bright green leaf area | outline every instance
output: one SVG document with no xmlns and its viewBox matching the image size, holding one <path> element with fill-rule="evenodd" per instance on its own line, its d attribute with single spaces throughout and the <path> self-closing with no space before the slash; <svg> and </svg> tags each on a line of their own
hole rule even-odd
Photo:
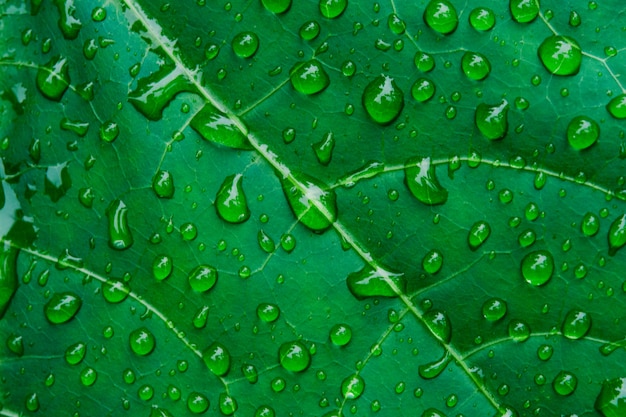
<svg viewBox="0 0 626 417">
<path fill-rule="evenodd" d="M 9 0 L 0 4 L 0 416 L 185 416 L 193 414 L 251 416 L 626 416 L 626 187 L 624 4 L 620 1 L 585 2 L 484 0 L 479 3 L 458 1 L 254 0 L 225 2 L 128 0 Z"/>
</svg>

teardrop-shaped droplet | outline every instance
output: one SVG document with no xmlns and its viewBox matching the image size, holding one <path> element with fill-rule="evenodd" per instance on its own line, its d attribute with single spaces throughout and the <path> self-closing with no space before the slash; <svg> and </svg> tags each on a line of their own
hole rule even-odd
<svg viewBox="0 0 626 417">
<path fill-rule="evenodd" d="M 69 66 L 67 58 L 59 57 L 54 57 L 47 63 L 39 68 L 36 78 L 36 85 L 40 92 L 47 98 L 54 101 L 60 101 L 69 86 L 71 81 L 69 73 Z"/>
<path fill-rule="evenodd" d="M 332 19 L 336 18 L 343 14 L 346 9 L 348 4 L 348 0 L 319 0 L 319 8 L 320 12 L 325 18 Z"/>
<path fill-rule="evenodd" d="M 470 12 L 469 19 L 470 24 L 475 30 L 480 31 L 486 31 L 490 30 L 495 26 L 496 16 L 494 12 L 490 9 L 485 7 L 477 7 Z"/>
<path fill-rule="evenodd" d="M 68 364 L 72 365 L 76 365 L 82 362 L 86 354 L 87 348 L 85 344 L 81 342 L 77 342 L 69 346 L 65 351 L 65 359 Z"/>
<path fill-rule="evenodd" d="M 194 291 L 199 292 L 205 292 L 210 290 L 215 284 L 217 280 L 218 276 L 218 272 L 214 267 L 207 265 L 199 265 L 192 270 L 189 274 L 188 279 L 190 286 Z"/>
<path fill-rule="evenodd" d="M 560 371 L 555 377 L 552 384 L 554 390 L 558 395 L 563 396 L 567 396 L 572 394 L 576 390 L 577 384 L 577 377 L 573 373 L 566 371 Z"/>
<path fill-rule="evenodd" d="M 5 242 L 0 245 L 0 320 L 4 316 L 18 288 L 19 282 L 17 272 L 17 257 L 19 250 L 7 242 Z M 3 189 L 3 183 L 0 183 L 0 189 Z"/>
<path fill-rule="evenodd" d="M 486 56 L 477 52 L 465 52 L 462 58 L 461 63 L 462 69 L 464 73 L 469 79 L 478 81 L 483 80 L 491 73 L 491 65 Z"/>
<path fill-rule="evenodd" d="M 175 189 L 173 176 L 169 171 L 159 170 L 153 178 L 152 184 L 152 188 L 156 195 L 161 198 L 172 198 L 174 194 Z"/>
<path fill-rule="evenodd" d="M 600 128 L 597 122 L 586 116 L 577 116 L 572 119 L 569 124 L 567 130 L 567 138 L 570 145 L 573 149 L 580 150 L 587 149 L 596 143 L 600 135 Z"/>
<path fill-rule="evenodd" d="M 290 80 L 292 85 L 295 90 L 303 94 L 310 95 L 319 93 L 328 87 L 331 80 L 322 65 L 318 60 L 313 59 L 303 63 L 296 63 L 290 71 Z"/>
<path fill-rule="evenodd" d="M 432 379 L 438 376 L 444 371 L 451 359 L 449 352 L 446 350 L 443 356 L 439 360 L 426 364 L 419 365 L 418 370 L 419 375 L 424 379 Z"/>
<path fill-rule="evenodd" d="M 565 76 L 578 74 L 582 61 L 582 53 L 581 48 L 577 41 L 570 37 L 559 35 L 554 35 L 545 39 L 539 47 L 538 52 L 540 60 L 546 69 L 552 74 Z"/>
<path fill-rule="evenodd" d="M 626 377 L 623 377 L 606 380 L 602 383 L 602 387 L 595 401 L 594 408 L 601 413 L 605 417 L 621 417 L 626 415 Z"/>
<path fill-rule="evenodd" d="M 432 165 L 430 157 L 416 157 L 408 160 L 405 165 L 405 182 L 411 193 L 415 197 L 421 202 L 428 205 L 436 205 L 446 203 L 448 196 L 448 191 L 442 187 L 437 178 L 434 165 Z"/>
<path fill-rule="evenodd" d="M 335 146 L 334 134 L 331 132 L 326 133 L 320 142 L 313 143 L 312 147 L 318 160 L 322 165 L 327 166 L 330 162 L 332 158 L 332 153 Z"/>
<path fill-rule="evenodd" d="M 206 325 L 208 320 L 209 312 L 210 311 L 209 306 L 206 306 L 206 305 L 199 308 L 194 315 L 192 321 L 193 326 L 197 329 L 203 329 Z"/>
<path fill-rule="evenodd" d="M 269 11 L 276 14 L 280 14 L 285 12 L 289 10 L 290 6 L 291 6 L 292 0 L 262 0 L 263 6 Z"/>
<path fill-rule="evenodd" d="M 295 173 L 292 181 L 289 177 L 281 180 L 283 191 L 292 210 L 299 221 L 314 232 L 322 232 L 329 228 L 336 219 L 337 215 L 336 195 L 335 191 L 318 180 L 311 177 L 305 174 Z"/>
<path fill-rule="evenodd" d="M 6 341 L 6 345 L 8 349 L 16 355 L 21 357 L 24 353 L 24 344 L 22 335 L 17 335 L 12 333 L 7 337 Z"/>
<path fill-rule="evenodd" d="M 143 356 L 149 355 L 155 348 L 156 344 L 156 340 L 152 332 L 145 327 L 141 327 L 131 332 L 129 336 L 129 344 L 131 349 L 136 355 Z"/>
<path fill-rule="evenodd" d="M 600 225 L 600 221 L 599 217 L 592 213 L 588 211 L 584 216 L 581 223 L 581 229 L 582 233 L 586 236 L 592 236 L 596 235 L 599 231 Z"/>
<path fill-rule="evenodd" d="M 204 362 L 210 371 L 217 376 L 224 376 L 229 372 L 231 363 L 231 356 L 225 346 L 218 342 L 214 342 L 202 352 Z"/>
<path fill-rule="evenodd" d="M 626 94 L 619 94 L 610 100 L 606 107 L 607 111 L 615 118 L 620 119 L 626 119 Z"/>
<path fill-rule="evenodd" d="M 484 103 L 478 105 L 475 112 L 475 123 L 480 132 L 489 140 L 496 140 L 504 138 L 506 136 L 508 128 L 508 121 L 507 117 L 508 109 L 508 100 L 504 100 L 498 105 L 491 105 Z"/>
<path fill-rule="evenodd" d="M 65 323 L 72 319 L 78 312 L 82 305 L 82 299 L 77 294 L 67 291 L 69 292 L 54 293 L 48 302 L 45 304 L 44 309 L 45 316 L 50 323 L 55 324 L 60 324 Z"/>
<path fill-rule="evenodd" d="M 213 107 L 208 103 L 191 119 L 190 126 L 200 134 L 207 141 L 226 146 L 231 148 L 248 150 L 252 148 L 246 136 L 242 131 L 242 126 Z"/>
<path fill-rule="evenodd" d="M 522 275 L 526 282 L 534 286 L 540 286 L 546 284 L 550 279 L 554 270 L 554 260 L 552 254 L 545 250 L 539 250 L 527 254 L 522 261 L 521 266 Z"/>
<path fill-rule="evenodd" d="M 376 78 L 365 87 L 362 97 L 362 103 L 368 115 L 376 122 L 383 125 L 393 122 L 400 114 L 404 106 L 404 92 L 398 87 L 393 78 L 385 75 L 381 75 Z"/>
<path fill-rule="evenodd" d="M 591 317 L 588 313 L 578 310 L 570 310 L 567 314 L 563 322 L 562 329 L 563 335 L 569 339 L 577 340 L 585 336 L 589 331 L 591 327 Z"/>
<path fill-rule="evenodd" d="M 424 21 L 428 27 L 439 33 L 446 35 L 450 34 L 455 31 L 458 25 L 458 14 L 453 4 L 447 0 L 431 0 L 426 7 L 423 16 Z"/>
<path fill-rule="evenodd" d="M 389 29 L 396 35 L 403 35 L 406 30 L 406 22 L 399 17 L 396 13 L 391 13 L 388 17 L 387 21 Z"/>
<path fill-rule="evenodd" d="M 468 235 L 468 244 L 471 250 L 473 251 L 477 250 L 489 237 L 491 232 L 490 224 L 485 221 L 479 221 L 474 223 L 470 229 Z"/>
<path fill-rule="evenodd" d="M 249 58 L 253 56 L 257 51 L 259 47 L 259 37 L 253 32 L 249 31 L 245 31 L 235 35 L 231 43 L 233 50 L 238 57 L 243 58 Z"/>
<path fill-rule="evenodd" d="M 106 214 L 108 218 L 108 226 L 109 246 L 114 249 L 119 250 L 123 250 L 131 247 L 134 241 L 128 222 L 128 208 L 122 200 L 116 199 L 111 202 L 106 210 Z"/>
<path fill-rule="evenodd" d="M 250 212 L 242 184 L 243 174 L 237 174 L 226 177 L 221 186 L 216 196 L 215 205 L 219 217 L 228 222 L 236 224 L 245 222 L 250 216 Z"/>
<path fill-rule="evenodd" d="M 608 233 L 609 253 L 610 256 L 614 256 L 620 248 L 626 245 L 626 214 L 624 214 L 614 220 L 611 225 Z"/>
<path fill-rule="evenodd" d="M 257 235 L 257 240 L 261 249 L 265 252 L 268 253 L 273 253 L 276 247 L 274 240 L 263 230 L 259 230 L 258 234 Z"/>
<path fill-rule="evenodd" d="M 279 349 L 279 361 L 282 367 L 287 370 L 293 372 L 301 372 L 305 370 L 310 366 L 311 358 L 309 351 L 303 343 L 299 341 L 293 341 L 291 342 L 287 342 L 282 344 Z"/>
<path fill-rule="evenodd" d="M 142 115 L 151 120 L 161 120 L 164 109 L 173 101 L 177 94 L 184 92 L 194 92 L 196 91 L 181 68 L 170 65 L 164 65 L 157 71 L 149 75 L 138 80 L 136 88 L 128 94 L 128 100 Z"/>
<path fill-rule="evenodd" d="M 452 334 L 450 321 L 446 313 L 442 311 L 434 310 L 430 310 L 423 315 L 424 322 L 427 326 L 433 335 L 442 342 L 446 344 L 450 342 Z"/>
<path fill-rule="evenodd" d="M 527 23 L 532 21 L 538 16 L 539 12 L 539 0 L 509 0 L 509 9 L 514 20 L 520 23 Z"/>
<path fill-rule="evenodd" d="M 483 317 L 487 320 L 491 322 L 497 321 L 501 319 L 506 315 L 507 311 L 507 305 L 505 301 L 499 298 L 491 298 L 483 303 L 482 310 Z"/>
<path fill-rule="evenodd" d="M 417 69 L 423 72 L 429 72 L 433 70 L 435 66 L 435 61 L 433 56 L 425 52 L 418 51 L 414 58 L 414 63 Z"/>
<path fill-rule="evenodd" d="M 76 13 L 77 9 L 74 0 L 54 0 L 54 3 L 58 9 L 59 15 L 58 25 L 65 39 L 71 40 L 76 39 L 82 27 L 82 22 L 77 18 Z"/>
<path fill-rule="evenodd" d="M 406 288 L 406 277 L 400 273 L 393 273 L 383 269 L 373 269 L 368 265 L 359 271 L 349 274 L 347 278 L 347 284 L 350 291 L 357 299 L 361 299 L 369 297 L 396 297 L 405 292 Z"/>
<path fill-rule="evenodd" d="M 342 381 L 341 388 L 341 393 L 344 399 L 356 399 L 360 397 L 363 393 L 365 389 L 365 382 L 362 377 L 358 374 L 354 374 L 347 377 Z"/>
</svg>

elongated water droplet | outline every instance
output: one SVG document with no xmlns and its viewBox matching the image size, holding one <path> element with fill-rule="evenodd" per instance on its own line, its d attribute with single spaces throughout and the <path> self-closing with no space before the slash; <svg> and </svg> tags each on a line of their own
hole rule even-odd
<svg viewBox="0 0 626 417">
<path fill-rule="evenodd" d="M 86 354 L 87 347 L 83 342 L 78 342 L 71 345 L 66 349 L 65 354 L 65 359 L 68 364 L 72 365 L 76 365 L 82 362 Z"/>
<path fill-rule="evenodd" d="M 320 12 L 325 18 L 332 19 L 336 18 L 343 14 L 346 9 L 348 4 L 348 0 L 319 0 L 319 8 Z"/>
<path fill-rule="evenodd" d="M 216 283 L 218 276 L 218 272 L 214 267 L 207 265 L 199 265 L 190 272 L 188 276 L 188 281 L 192 289 L 197 292 L 204 292 L 208 291 L 213 288 Z"/>
<path fill-rule="evenodd" d="M 128 222 L 128 209 L 124 202 L 118 199 L 111 201 L 106 211 L 106 214 L 108 218 L 108 232 L 109 240 L 108 242 L 110 247 L 117 250 L 124 250 L 132 246 L 134 242 Z"/>
<path fill-rule="evenodd" d="M 158 281 L 162 281 L 168 278 L 171 274 L 173 270 L 173 262 L 171 258 L 167 255 L 157 255 L 154 260 L 152 266 L 152 270 L 154 278 Z"/>
<path fill-rule="evenodd" d="M 577 116 L 572 119 L 569 124 L 567 130 L 567 139 L 572 148 L 579 150 L 587 149 L 588 148 L 595 144 L 599 137 L 600 133 L 600 128 L 597 122 L 586 116 Z"/>
<path fill-rule="evenodd" d="M 504 138 L 506 136 L 508 128 L 508 122 L 507 115 L 509 106 L 507 100 L 502 100 L 501 104 L 497 105 L 491 105 L 482 103 L 477 106 L 475 113 L 475 123 L 480 132 L 489 140 L 496 140 Z"/>
<path fill-rule="evenodd" d="M 261 249 L 265 252 L 268 253 L 273 253 L 276 247 L 274 240 L 265 232 L 266 231 L 260 230 L 257 235 L 257 240 Z"/>
<path fill-rule="evenodd" d="M 539 250 L 527 254 L 522 261 L 521 266 L 522 275 L 526 282 L 534 286 L 540 286 L 546 284 L 550 279 L 554 270 L 554 262 L 552 254 L 545 250 Z"/>
<path fill-rule="evenodd" d="M 469 20 L 470 24 L 475 30 L 480 31 L 486 31 L 490 30 L 495 26 L 496 16 L 494 12 L 490 9 L 485 7 L 479 7 L 472 10 L 469 16 Z"/>
<path fill-rule="evenodd" d="M 385 75 L 381 75 L 376 78 L 365 87 L 362 97 L 362 103 L 368 115 L 376 122 L 383 125 L 393 122 L 400 114 L 404 106 L 404 92 L 398 87 L 393 78 Z"/>
<path fill-rule="evenodd" d="M 258 382 L 258 373 L 257 368 L 253 365 L 244 363 L 241 368 L 241 371 L 243 375 L 250 384 L 254 384 Z"/>
<path fill-rule="evenodd" d="M 142 327 L 131 332 L 129 336 L 129 344 L 131 349 L 136 355 L 143 356 L 149 355 L 155 348 L 156 344 L 156 340 L 152 332 L 145 327 Z"/>
<path fill-rule="evenodd" d="M 209 306 L 206 306 L 206 305 L 199 308 L 194 315 L 192 322 L 193 326 L 197 329 L 203 329 L 206 325 L 208 320 L 209 312 Z"/>
<path fill-rule="evenodd" d="M 406 277 L 400 273 L 394 273 L 381 269 L 373 269 L 368 265 L 359 271 L 349 274 L 347 278 L 347 284 L 350 291 L 357 299 L 361 299 L 369 297 L 397 297 L 399 292 L 404 293 L 406 289 Z"/>
<path fill-rule="evenodd" d="M 334 134 L 331 132 L 326 133 L 320 142 L 313 143 L 312 147 L 318 160 L 321 164 L 325 166 L 329 164 L 331 160 L 333 150 L 335 146 Z"/>
<path fill-rule="evenodd" d="M 228 222 L 233 224 L 242 223 L 249 219 L 250 212 L 242 184 L 243 174 L 235 174 L 225 178 L 216 196 L 215 205 L 219 217 Z"/>
<path fill-rule="evenodd" d="M 434 249 L 427 252 L 422 260 L 422 266 L 424 270 L 428 273 L 432 275 L 437 274 L 441 270 L 443 263 L 443 254 L 439 251 Z"/>
<path fill-rule="evenodd" d="M 532 21 L 538 16 L 539 10 L 539 0 L 509 0 L 509 8 L 512 16 L 514 20 L 520 23 L 527 23 Z"/>
<path fill-rule="evenodd" d="M 252 148 L 245 134 L 241 131 L 240 126 L 224 114 L 220 112 L 208 103 L 191 119 L 190 126 L 200 134 L 207 141 L 226 146 L 231 148 L 248 150 Z"/>
<path fill-rule="evenodd" d="M 352 375 L 347 377 L 342 381 L 341 388 L 341 393 L 344 399 L 356 399 L 360 397 L 363 393 L 365 389 L 365 382 L 361 376 L 357 374 Z"/>
<path fill-rule="evenodd" d="M 249 31 L 245 31 L 235 35 L 231 43 L 234 53 L 241 58 L 249 58 L 253 56 L 257 51 L 259 47 L 259 37 L 253 32 Z"/>
<path fill-rule="evenodd" d="M 152 184 L 152 188 L 156 195 L 161 198 L 172 198 L 174 194 L 175 189 L 173 176 L 169 171 L 159 170 L 153 178 Z"/>
<path fill-rule="evenodd" d="M 611 225 L 608 233 L 609 253 L 610 256 L 614 256 L 620 248 L 626 244 L 626 214 L 624 214 L 614 220 Z"/>
<path fill-rule="evenodd" d="M 442 187 L 437 178 L 435 168 L 431 163 L 430 157 L 416 157 L 408 160 L 405 165 L 405 183 L 413 196 L 423 203 L 429 205 L 436 205 L 446 203 L 448 196 L 448 191 Z"/>
<path fill-rule="evenodd" d="M 224 376 L 229 372 L 231 363 L 231 356 L 225 346 L 218 342 L 214 342 L 203 351 L 203 360 L 210 371 L 217 376 Z"/>
<path fill-rule="evenodd" d="M 281 180 L 283 191 L 293 212 L 300 222 L 314 232 L 322 232 L 330 227 L 337 217 L 336 195 L 335 191 L 318 180 L 308 176 L 305 174 L 293 173 L 295 183 L 290 178 L 285 178 Z"/>
<path fill-rule="evenodd" d="M 581 229 L 582 233 L 586 236 L 593 236 L 597 234 L 599 230 L 600 226 L 600 221 L 599 217 L 592 213 L 588 211 L 584 216 L 581 223 Z"/>
<path fill-rule="evenodd" d="M 17 290 L 19 285 L 17 271 L 17 257 L 19 250 L 5 241 L 1 244 L 0 251 L 0 320 L 4 316 Z M 4 187 L 0 182 L 0 190 Z"/>
<path fill-rule="evenodd" d="M 60 125 L 61 129 L 66 131 L 70 131 L 74 133 L 80 137 L 84 137 L 89 129 L 90 124 L 87 122 L 83 122 L 76 120 L 71 120 L 65 117 L 61 120 Z"/>
<path fill-rule="evenodd" d="M 426 7 L 423 16 L 424 21 L 428 27 L 439 33 L 446 35 L 450 34 L 455 31 L 458 25 L 458 17 L 457 12 L 454 6 L 450 1 L 444 0 L 431 0 Z"/>
<path fill-rule="evenodd" d="M 452 334 L 450 321 L 446 313 L 442 311 L 434 310 L 430 310 L 423 315 L 424 322 L 427 326 L 433 335 L 442 342 L 446 344 L 450 342 Z"/>
<path fill-rule="evenodd" d="M 443 356 L 438 360 L 427 364 L 419 365 L 418 370 L 419 375 L 424 379 L 432 379 L 436 377 L 442 373 L 445 369 L 450 361 L 450 353 L 446 350 Z"/>
<path fill-rule="evenodd" d="M 290 71 L 290 80 L 292 85 L 295 90 L 303 94 L 310 95 L 319 93 L 328 87 L 330 82 L 330 78 L 324 69 L 322 65 L 318 60 L 313 59 L 303 63 L 296 63 Z"/>
<path fill-rule="evenodd" d="M 567 314 L 563 322 L 562 329 L 564 336 L 570 339 L 576 340 L 585 336 L 589 331 L 591 327 L 591 317 L 588 313 L 578 310 L 570 310 Z"/>
<path fill-rule="evenodd" d="M 45 316 L 50 323 L 55 324 L 62 324 L 67 322 L 73 318 L 79 311 L 82 305 L 82 299 L 74 293 L 67 291 L 69 292 L 54 293 L 44 307 Z"/>
<path fill-rule="evenodd" d="M 374 161 L 368 161 L 361 167 L 341 178 L 338 182 L 343 184 L 345 187 L 350 188 L 354 186 L 360 180 L 372 178 L 377 175 L 384 172 L 384 164 L 380 162 Z"/>
<path fill-rule="evenodd" d="M 540 60 L 546 69 L 552 74 L 565 76 L 577 74 L 582 62 L 582 52 L 580 46 L 577 41 L 570 37 L 559 35 L 554 35 L 545 39 L 539 47 L 538 52 Z"/>
<path fill-rule="evenodd" d="M 479 221 L 474 223 L 470 229 L 468 235 L 468 244 L 471 250 L 474 251 L 476 250 L 489 238 L 491 231 L 490 225 L 484 221 Z"/>
<path fill-rule="evenodd" d="M 484 80 L 490 73 L 491 69 L 491 65 L 487 57 L 479 53 L 475 52 L 465 52 L 462 58 L 461 62 L 461 66 L 464 73 L 469 79 L 474 80 Z"/>
<path fill-rule="evenodd" d="M 60 101 L 69 86 L 71 81 L 69 73 L 69 66 L 67 58 L 59 57 L 54 57 L 46 64 L 39 68 L 36 78 L 36 84 L 39 91 L 47 98 L 54 101 Z"/>
<path fill-rule="evenodd" d="M 281 345 L 279 349 L 279 361 L 282 367 L 287 370 L 293 372 L 301 372 L 305 370 L 310 366 L 311 358 L 309 351 L 303 343 L 299 341 L 292 341 L 290 342 L 286 342 Z"/>
</svg>

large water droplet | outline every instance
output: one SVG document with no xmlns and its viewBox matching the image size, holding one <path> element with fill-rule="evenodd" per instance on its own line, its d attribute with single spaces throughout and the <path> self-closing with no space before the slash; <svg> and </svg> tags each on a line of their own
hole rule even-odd
<svg viewBox="0 0 626 417">
<path fill-rule="evenodd" d="M 58 25 L 65 39 L 71 40 L 76 39 L 82 26 L 81 21 L 76 16 L 76 7 L 73 0 L 55 0 L 54 3 L 56 5 L 59 12 L 59 16 Z"/>
<path fill-rule="evenodd" d="M 588 313 L 578 310 L 570 310 L 567 314 L 563 322 L 562 329 L 564 336 L 570 339 L 579 339 L 585 336 L 591 328 L 591 317 Z"/>
<path fill-rule="evenodd" d="M 336 18 L 343 14 L 346 9 L 348 4 L 348 0 L 319 0 L 319 8 L 320 12 L 325 18 L 332 19 Z"/>
<path fill-rule="evenodd" d="M 44 309 L 45 316 L 50 323 L 55 324 L 60 324 L 65 323 L 72 319 L 78 312 L 82 305 L 82 300 L 79 296 L 72 292 L 62 292 L 53 294 L 49 301 L 45 304 Z"/>
<path fill-rule="evenodd" d="M 76 365 L 82 362 L 86 354 L 87 348 L 85 344 L 81 342 L 76 343 L 71 345 L 66 349 L 65 354 L 65 359 L 68 364 L 72 365 Z"/>
<path fill-rule="evenodd" d="M 506 136 L 508 128 L 508 121 L 507 117 L 508 109 L 508 101 L 503 99 L 500 105 L 491 105 L 484 103 L 478 105 L 475 112 L 475 123 L 480 132 L 489 140 L 496 140 L 504 138 Z"/>
<path fill-rule="evenodd" d="M 461 66 L 464 73 L 469 79 L 474 80 L 482 80 L 486 78 L 490 73 L 491 69 L 491 65 L 487 57 L 479 53 L 475 52 L 465 52 L 462 58 L 461 62 Z"/>
<path fill-rule="evenodd" d="M 388 124 L 395 120 L 400 114 L 404 106 L 404 95 L 402 90 L 398 87 L 393 78 L 389 77 L 385 75 L 381 75 L 376 78 L 365 87 L 362 97 L 362 103 L 368 115 L 376 122 L 383 125 Z"/>
<path fill-rule="evenodd" d="M 448 196 L 448 191 L 442 187 L 437 178 L 434 165 L 432 165 L 430 157 L 416 157 L 408 160 L 405 165 L 405 183 L 413 196 L 423 203 L 429 205 L 436 205 L 446 203 Z"/>
<path fill-rule="evenodd" d="M 491 231 L 490 225 L 484 221 L 479 221 L 474 223 L 470 229 L 468 235 L 468 244 L 471 250 L 474 251 L 476 250 L 489 238 Z"/>
<path fill-rule="evenodd" d="M 550 73 L 563 76 L 574 75 L 578 72 L 582 62 L 582 52 L 580 46 L 573 38 L 559 35 L 554 35 L 545 39 L 539 47 L 538 52 L 539 57 L 542 63 Z"/>
<path fill-rule="evenodd" d="M 507 311 L 507 305 L 505 301 L 499 298 L 491 298 L 483 303 L 482 310 L 483 317 L 487 320 L 491 322 L 497 321 L 501 319 L 506 315 Z"/>
<path fill-rule="evenodd" d="M 522 275 L 526 282 L 534 286 L 540 286 L 546 284 L 550 279 L 554 270 L 554 261 L 551 253 L 545 250 L 539 250 L 527 254 L 522 261 L 521 266 Z"/>
<path fill-rule="evenodd" d="M 432 379 L 438 376 L 444 371 L 451 359 L 449 352 L 446 350 L 443 356 L 438 360 L 427 364 L 419 365 L 418 370 L 420 377 L 427 379 Z"/>
<path fill-rule="evenodd" d="M 577 377 L 573 373 L 566 371 L 560 371 L 555 377 L 552 384 L 554 390 L 558 395 L 565 396 L 571 395 L 576 389 L 577 385 Z"/>
<path fill-rule="evenodd" d="M 336 195 L 335 191 L 318 180 L 311 177 L 305 174 L 293 173 L 293 181 L 289 178 L 283 178 L 281 182 L 284 193 L 293 212 L 301 223 L 315 232 L 322 232 L 331 226 L 337 217 Z"/>
<path fill-rule="evenodd" d="M 303 94 L 309 95 L 319 93 L 329 86 L 330 80 L 328 75 L 319 61 L 315 59 L 302 63 L 296 63 L 290 71 L 290 81 L 295 90 Z"/>
<path fill-rule="evenodd" d="M 279 318 L 280 314 L 280 309 L 277 305 L 268 303 L 260 303 L 257 307 L 257 315 L 262 321 L 270 323 L 275 321 Z"/>
<path fill-rule="evenodd" d="M 523 342 L 527 340 L 530 336 L 531 331 L 529 325 L 523 321 L 519 320 L 512 320 L 508 325 L 508 333 L 510 338 L 516 342 Z"/>
<path fill-rule="evenodd" d="M 215 284 L 217 280 L 218 276 L 218 272 L 214 267 L 207 265 L 199 265 L 190 272 L 188 276 L 188 281 L 192 289 L 197 292 L 205 292 L 210 290 Z"/>
<path fill-rule="evenodd" d="M 106 211 L 106 214 L 108 218 L 108 226 L 109 246 L 114 249 L 119 250 L 123 250 L 129 248 L 134 242 L 128 222 L 128 209 L 124 202 L 118 199 L 111 201 Z"/>
<path fill-rule="evenodd" d="M 204 395 L 200 393 L 196 392 L 192 392 L 188 395 L 187 402 L 187 407 L 189 411 L 193 414 L 202 414 L 206 412 L 209 408 L 210 404 L 208 398 Z"/>
<path fill-rule="evenodd" d="M 613 221 L 611 225 L 608 233 L 609 253 L 610 256 L 614 256 L 620 248 L 626 245 L 626 214 L 624 214 Z"/>
<path fill-rule="evenodd" d="M 475 30 L 480 31 L 486 31 L 490 30 L 494 27 L 496 19 L 496 15 L 491 9 L 484 7 L 479 7 L 472 10 L 469 16 L 469 20 L 470 24 Z"/>
<path fill-rule="evenodd" d="M 113 304 L 119 303 L 125 300 L 128 296 L 130 292 L 130 289 L 128 285 L 122 281 L 109 280 L 102 283 L 101 287 L 101 291 L 106 301 Z"/>
<path fill-rule="evenodd" d="M 211 104 L 208 103 L 191 119 L 190 126 L 199 133 L 202 137 L 208 141 L 236 149 L 243 149 L 247 150 L 252 148 L 246 136 L 242 131 L 242 127 L 232 119 L 214 108 Z"/>
<path fill-rule="evenodd" d="M 257 51 L 259 47 L 259 38 L 254 32 L 246 31 L 237 34 L 234 37 L 231 44 L 234 52 L 238 56 L 242 58 L 249 58 L 253 56 Z"/>
<path fill-rule="evenodd" d="M 238 409 L 238 404 L 235 398 L 230 395 L 226 393 L 220 393 L 218 401 L 220 410 L 221 413 L 227 416 L 233 415 Z"/>
<path fill-rule="evenodd" d="M 620 119 L 626 119 L 626 94 L 621 94 L 616 96 L 610 100 L 606 107 L 607 111 L 615 118 Z"/>
<path fill-rule="evenodd" d="M 411 90 L 411 95 L 416 101 L 423 102 L 430 100 L 434 96 L 435 92 L 435 86 L 433 82 L 425 78 L 419 78 L 413 83 Z"/>
<path fill-rule="evenodd" d="M 437 32 L 445 35 L 450 34 L 455 31 L 458 25 L 458 17 L 457 12 L 454 6 L 450 1 L 444 0 L 431 0 L 424 11 L 423 18 L 426 25 Z"/>
<path fill-rule="evenodd" d="M 341 388 L 341 392 L 342 396 L 346 399 L 356 399 L 360 397 L 363 393 L 365 388 L 365 382 L 361 376 L 357 374 L 352 375 L 347 377 L 342 381 Z"/>
<path fill-rule="evenodd" d="M 215 205 L 219 217 L 228 222 L 236 224 L 244 222 L 250 218 L 250 211 L 248 207 L 247 200 L 242 186 L 243 174 L 237 174 L 226 177 L 221 186 L 216 196 Z"/>
<path fill-rule="evenodd" d="M 289 10 L 290 6 L 291 6 L 292 0 L 262 0 L 263 6 L 269 11 L 276 14 L 280 14 L 285 12 Z"/>
<path fill-rule="evenodd" d="M 231 356 L 225 346 L 218 342 L 214 342 L 202 352 L 203 354 L 203 360 L 210 371 L 217 376 L 224 376 L 229 372 L 231 363 Z"/>
<path fill-rule="evenodd" d="M 446 313 L 442 311 L 430 310 L 424 314 L 423 318 L 425 323 L 433 335 L 442 342 L 446 344 L 450 342 L 452 334 L 450 321 Z"/>
<path fill-rule="evenodd" d="M 406 287 L 406 279 L 404 274 L 390 272 L 383 269 L 373 269 L 368 265 L 359 271 L 349 274 L 347 278 L 347 284 L 350 291 L 357 299 L 361 299 L 369 297 L 397 297 L 399 292 L 404 294 Z"/>
<path fill-rule="evenodd" d="M 350 327 L 346 324 L 335 324 L 331 329 L 329 335 L 331 341 L 334 345 L 339 346 L 343 346 L 347 345 L 350 341 L 352 336 L 352 331 Z"/>
<path fill-rule="evenodd" d="M 282 344 L 279 349 L 279 360 L 282 367 L 288 371 L 299 372 L 306 370 L 310 364 L 311 360 L 310 354 L 305 345 L 298 341 L 294 341 L 288 342 Z"/>
<path fill-rule="evenodd" d="M 320 25 L 316 20 L 312 20 L 304 23 L 300 28 L 299 33 L 301 38 L 305 40 L 310 41 L 318 37 L 321 29 Z"/>
<path fill-rule="evenodd" d="M 156 195 L 161 198 L 172 198 L 174 194 L 175 189 L 173 176 L 169 171 L 159 170 L 153 178 L 152 184 L 152 188 Z"/>
<path fill-rule="evenodd" d="M 567 138 L 569 143 L 574 149 L 579 150 L 587 149 L 588 148 L 595 144 L 599 137 L 600 133 L 600 128 L 597 122 L 586 116 L 577 116 L 572 119 L 569 124 L 567 130 Z"/>
<path fill-rule="evenodd" d="M 47 63 L 39 68 L 36 78 L 36 85 L 40 92 L 47 98 L 54 101 L 60 101 L 63 95 L 68 88 L 71 81 L 69 73 L 69 66 L 67 58 L 59 57 L 54 57 Z"/>
<path fill-rule="evenodd" d="M 153 334 L 145 327 L 141 327 L 131 332 L 129 336 L 129 344 L 131 349 L 136 355 L 143 356 L 149 355 L 154 349 L 156 345 L 156 340 Z"/>
<path fill-rule="evenodd" d="M 514 20 L 520 23 L 527 23 L 532 21 L 538 16 L 539 10 L 539 0 L 510 0 L 509 4 L 509 8 L 512 16 Z"/>
</svg>

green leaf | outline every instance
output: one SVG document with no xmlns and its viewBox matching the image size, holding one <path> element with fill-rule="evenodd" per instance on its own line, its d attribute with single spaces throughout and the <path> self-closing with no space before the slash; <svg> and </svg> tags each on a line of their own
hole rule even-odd
<svg viewBox="0 0 626 417">
<path fill-rule="evenodd" d="M 457 1 L 378 2 L 260 0 L 217 2 L 12 0 L 0 5 L 0 305 L 0 416 L 69 415 L 186 416 L 191 414 L 253 416 L 321 415 L 516 416 L 590 415 L 612 417 L 625 415 L 626 203 L 624 111 L 622 4 L 616 1 L 580 3 L 487 0 L 476 6 Z"/>
</svg>

